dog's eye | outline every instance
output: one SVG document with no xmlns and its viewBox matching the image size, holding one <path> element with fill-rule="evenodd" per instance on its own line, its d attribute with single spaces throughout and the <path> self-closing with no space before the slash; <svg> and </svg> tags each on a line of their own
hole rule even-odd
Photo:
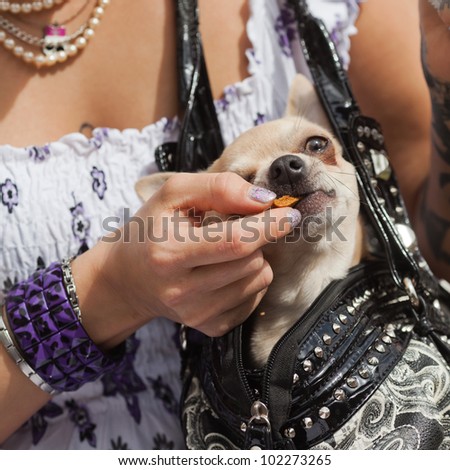
<svg viewBox="0 0 450 470">
<path fill-rule="evenodd" d="M 330 141 L 326 138 L 321 136 L 313 136 L 306 141 L 305 149 L 307 153 L 316 154 L 320 154 L 324 152 L 327 148 L 329 144 Z"/>
</svg>

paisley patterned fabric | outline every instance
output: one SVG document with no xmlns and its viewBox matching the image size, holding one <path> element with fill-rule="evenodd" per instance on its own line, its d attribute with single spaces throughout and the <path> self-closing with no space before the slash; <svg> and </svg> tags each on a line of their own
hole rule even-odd
<svg viewBox="0 0 450 470">
<path fill-rule="evenodd" d="M 313 447 L 313 449 L 338 449 L 419 450 L 433 449 L 448 450 L 450 443 L 450 370 L 448 365 L 442 358 L 434 346 L 422 340 L 413 339 L 403 357 L 385 381 L 356 415 L 335 434 L 332 439 Z"/>
</svg>

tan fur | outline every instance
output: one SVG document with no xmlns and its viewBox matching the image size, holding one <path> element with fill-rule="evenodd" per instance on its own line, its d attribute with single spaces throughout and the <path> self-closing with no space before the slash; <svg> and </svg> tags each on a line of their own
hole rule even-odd
<svg viewBox="0 0 450 470">
<path fill-rule="evenodd" d="M 300 157 L 305 167 L 305 179 L 307 187 L 335 195 L 327 199 L 327 203 L 311 218 L 306 205 L 302 214 L 304 220 L 309 218 L 314 222 L 302 226 L 302 235 L 293 243 L 289 239 L 267 244 L 263 251 L 274 273 L 274 279 L 253 317 L 251 335 L 249 343 L 249 356 L 251 365 L 259 367 L 264 364 L 273 346 L 283 333 L 299 319 L 315 299 L 331 281 L 345 276 L 349 268 L 359 262 L 363 253 L 363 230 L 359 218 L 359 199 L 354 167 L 343 159 L 341 146 L 331 133 L 329 124 L 321 108 L 313 86 L 305 77 L 299 75 L 293 83 L 285 117 L 251 129 L 243 134 L 224 151 L 222 155 L 207 171 L 214 172 L 232 171 L 252 181 L 256 186 L 271 187 L 269 167 L 279 156 L 292 155 Z M 312 136 L 326 137 L 330 143 L 328 150 L 332 165 L 328 160 L 305 152 L 305 143 Z M 169 175 L 153 175 L 138 183 L 137 189 L 144 198 L 156 190 Z M 338 220 L 340 235 L 325 232 Z M 306 230 L 315 243 L 305 239 Z"/>
</svg>

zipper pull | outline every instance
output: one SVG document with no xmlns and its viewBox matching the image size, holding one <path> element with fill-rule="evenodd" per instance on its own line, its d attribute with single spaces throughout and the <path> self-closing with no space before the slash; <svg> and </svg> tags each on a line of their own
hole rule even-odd
<svg viewBox="0 0 450 470">
<path fill-rule="evenodd" d="M 271 430 L 271 426 L 269 418 L 269 411 L 267 406 L 261 401 L 257 400 L 252 404 L 250 412 L 251 413 L 251 417 L 247 425 L 245 440 L 245 449 L 254 450 L 260 450 L 273 449 Z"/>
</svg>

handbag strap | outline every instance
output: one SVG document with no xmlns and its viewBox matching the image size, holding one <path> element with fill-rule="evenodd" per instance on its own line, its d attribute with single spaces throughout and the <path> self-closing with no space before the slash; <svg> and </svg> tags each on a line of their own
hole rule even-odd
<svg viewBox="0 0 450 470">
<path fill-rule="evenodd" d="M 320 99 L 343 149 L 345 158 L 355 166 L 363 207 L 389 262 L 393 277 L 397 285 L 413 295 L 413 290 L 419 286 L 421 281 L 421 271 L 417 263 L 425 263 L 418 252 L 415 241 L 415 236 L 410 224 L 405 205 L 398 189 L 398 185 L 388 160 L 381 128 L 376 121 L 361 114 L 335 47 L 323 22 L 310 13 L 306 0 L 288 0 L 296 14 L 301 46 Z"/>
<path fill-rule="evenodd" d="M 208 76 L 199 29 L 199 21 L 197 0 L 175 0 L 176 10 L 178 90 L 180 104 L 183 111 L 180 136 L 177 143 L 164 144 L 157 149 L 155 155 L 158 166 L 161 171 L 182 171 L 191 172 L 206 168 L 222 153 L 224 146 Z"/>
</svg>

